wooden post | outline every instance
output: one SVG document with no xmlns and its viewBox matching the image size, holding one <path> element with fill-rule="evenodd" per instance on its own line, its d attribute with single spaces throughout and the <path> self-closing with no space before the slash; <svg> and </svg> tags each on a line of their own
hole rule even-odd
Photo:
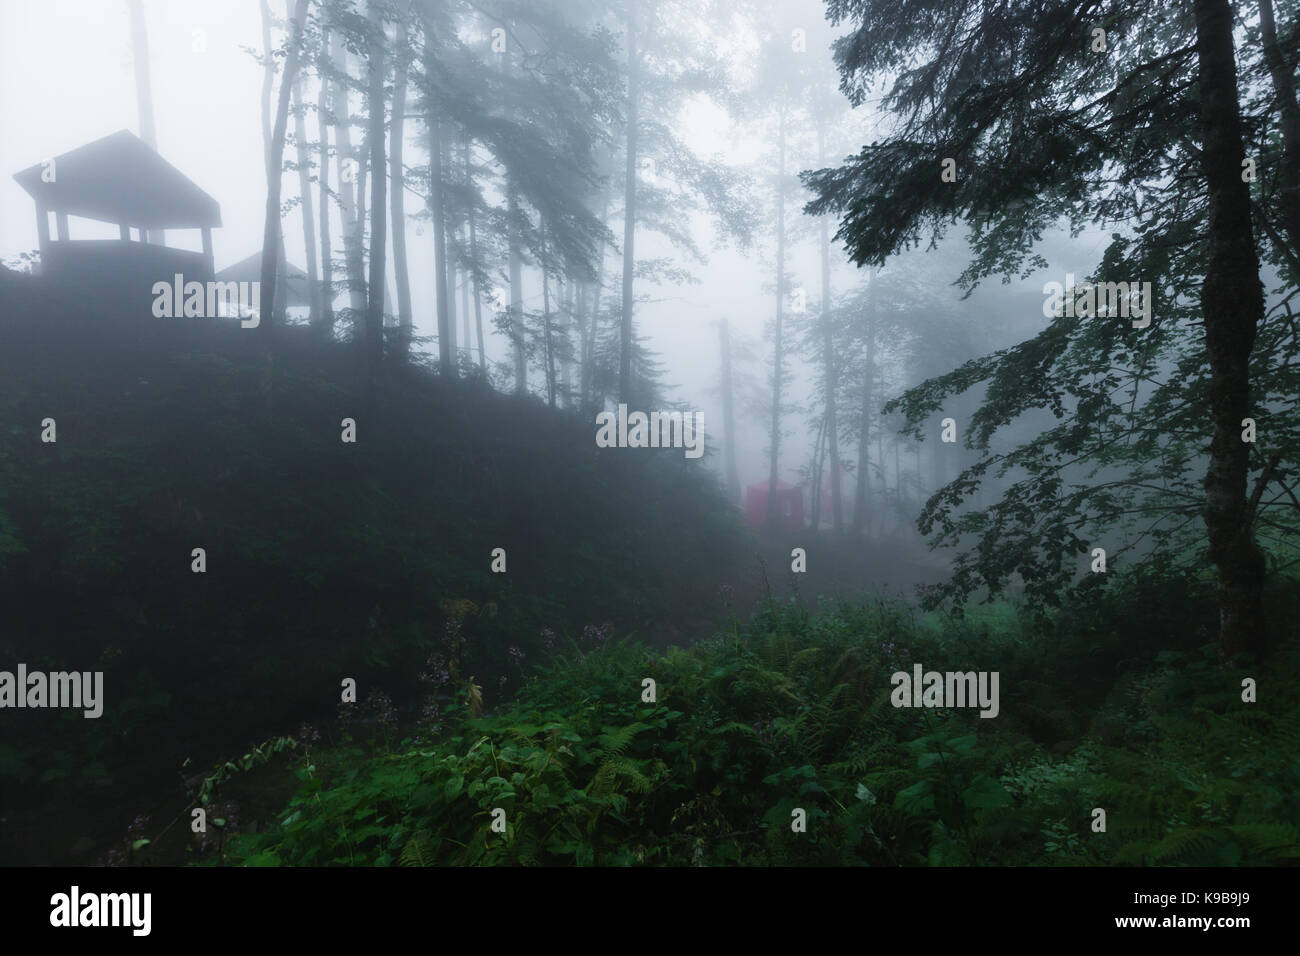
<svg viewBox="0 0 1300 956">
<path fill-rule="evenodd" d="M 215 274 L 212 241 L 211 227 L 205 226 L 201 228 L 202 240 L 202 248 L 207 270 L 206 280 L 212 280 Z"/>
<path fill-rule="evenodd" d="M 56 214 L 59 237 L 58 235 L 59 240 L 66 241 L 70 239 L 69 232 L 67 212 L 60 212 Z"/>
<path fill-rule="evenodd" d="M 50 244 L 50 235 L 48 215 L 48 210 L 42 205 L 38 203 L 36 208 L 38 233 L 39 249 L 43 265 L 48 264 L 48 248 Z"/>
<path fill-rule="evenodd" d="M 130 227 L 124 223 L 120 223 L 119 226 L 121 240 L 130 242 Z"/>
</svg>

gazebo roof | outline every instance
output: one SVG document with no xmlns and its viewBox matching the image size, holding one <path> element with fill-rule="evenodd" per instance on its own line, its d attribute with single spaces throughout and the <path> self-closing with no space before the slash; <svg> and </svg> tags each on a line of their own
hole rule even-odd
<svg viewBox="0 0 1300 956">
<path fill-rule="evenodd" d="M 15 174 L 13 178 L 45 209 L 91 219 L 153 229 L 217 227 L 221 225 L 219 203 L 128 130 L 122 130 L 55 157 L 55 181 L 42 181 L 43 164 L 34 165 Z"/>
<path fill-rule="evenodd" d="M 309 277 L 303 270 L 291 263 L 286 262 L 287 278 L 286 285 L 288 298 L 284 302 L 285 306 L 295 307 L 311 305 Z M 220 270 L 215 277 L 218 281 L 261 281 L 261 272 L 262 252 L 258 251 L 239 261 Z M 385 302 L 389 308 L 394 307 L 397 300 L 391 281 L 385 283 Z"/>
<path fill-rule="evenodd" d="M 286 262 L 283 287 L 279 292 L 287 297 L 282 301 L 289 307 L 302 307 L 311 305 L 310 285 L 307 274 L 292 264 Z M 216 274 L 215 279 L 222 282 L 241 281 L 258 282 L 261 278 L 262 253 L 259 251 L 221 270 Z"/>
<path fill-rule="evenodd" d="M 262 252 L 258 251 L 218 272 L 216 278 L 223 281 L 258 281 L 261 277 Z M 285 271 L 289 280 L 304 280 L 308 278 L 305 272 L 291 263 L 286 263 Z"/>
</svg>

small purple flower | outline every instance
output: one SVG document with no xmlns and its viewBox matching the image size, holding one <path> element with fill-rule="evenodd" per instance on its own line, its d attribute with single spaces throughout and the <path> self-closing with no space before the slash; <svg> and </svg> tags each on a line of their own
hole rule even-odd
<svg viewBox="0 0 1300 956">
<path fill-rule="evenodd" d="M 584 639 L 591 648 L 598 648 L 603 646 L 610 636 L 613 624 L 607 623 L 598 627 L 594 625 L 589 624 L 585 626 L 583 634 Z"/>
<path fill-rule="evenodd" d="M 434 697 L 427 697 L 421 712 L 418 725 L 420 731 L 416 738 L 417 742 L 424 743 L 430 743 L 444 730 L 444 720 L 437 701 Z"/>
<path fill-rule="evenodd" d="M 451 683 L 450 666 L 445 656 L 441 654 L 434 654 L 427 659 L 424 670 L 419 676 L 419 680 L 436 693 L 441 688 Z"/>
<path fill-rule="evenodd" d="M 204 832 L 200 834 L 200 852 L 205 852 L 213 845 L 221 846 L 228 834 L 235 832 L 238 822 L 237 815 L 239 807 L 238 802 L 226 801 L 205 808 L 207 826 Z"/>
<path fill-rule="evenodd" d="M 396 727 L 398 720 L 396 710 L 390 697 L 379 689 L 371 692 L 367 699 L 366 704 L 367 711 L 374 716 L 382 729 L 387 732 Z"/>
<path fill-rule="evenodd" d="M 105 857 L 104 865 L 110 867 L 119 867 L 127 864 L 134 853 L 134 845 L 136 841 L 144 838 L 144 833 L 149 821 L 149 816 L 141 814 L 136 816 L 128 827 L 121 843 L 108 851 Z"/>
</svg>

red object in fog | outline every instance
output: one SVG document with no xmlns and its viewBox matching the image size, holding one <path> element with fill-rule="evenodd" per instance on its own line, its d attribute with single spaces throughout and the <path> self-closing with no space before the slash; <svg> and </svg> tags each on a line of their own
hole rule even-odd
<svg viewBox="0 0 1300 956">
<path fill-rule="evenodd" d="M 775 491 L 778 529 L 782 531 L 796 531 L 804 528 L 804 514 L 803 497 L 800 489 L 781 481 L 777 481 Z M 764 528 L 766 523 L 770 482 L 766 481 L 748 487 L 746 491 L 746 517 L 749 524 L 758 529 Z"/>
</svg>

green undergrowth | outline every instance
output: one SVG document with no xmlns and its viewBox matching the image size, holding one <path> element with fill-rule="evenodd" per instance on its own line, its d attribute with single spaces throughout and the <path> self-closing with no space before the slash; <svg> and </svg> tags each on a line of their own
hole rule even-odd
<svg viewBox="0 0 1300 956">
<path fill-rule="evenodd" d="M 1244 660 L 1221 663 L 1210 645 L 1159 649 L 1150 634 L 1096 634 L 1097 619 L 1067 606 L 1053 622 L 917 617 L 886 602 L 806 608 L 771 601 L 748 623 L 735 622 L 709 642 L 659 653 L 629 639 L 597 649 L 560 648 L 494 716 L 472 717 L 473 701 L 461 694 L 440 714 L 443 730 L 431 738 L 317 748 L 300 755 L 298 791 L 273 826 L 231 840 L 229 861 L 253 865 L 1271 865 L 1300 861 L 1300 661 L 1292 639 L 1263 666 Z M 892 707 L 890 675 L 916 663 L 933 670 L 998 670 L 1001 713 L 986 720 L 973 710 Z M 1079 645 L 1089 633 L 1088 669 L 1058 648 Z M 1258 702 L 1242 702 L 1242 680 L 1256 679 Z M 1106 811 L 1105 832 L 1095 830 L 1096 808 Z M 806 832 L 793 832 L 798 809 L 806 816 Z"/>
</svg>

